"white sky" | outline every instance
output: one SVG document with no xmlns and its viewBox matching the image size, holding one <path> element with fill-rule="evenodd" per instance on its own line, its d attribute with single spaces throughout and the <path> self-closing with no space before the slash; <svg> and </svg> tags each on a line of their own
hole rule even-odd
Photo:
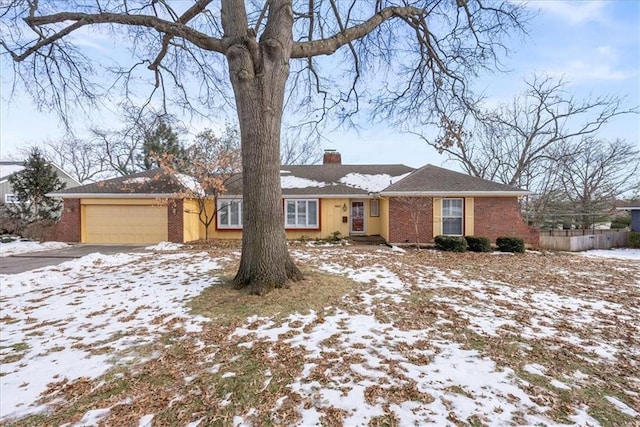
<svg viewBox="0 0 640 427">
<path fill-rule="evenodd" d="M 524 89 L 523 80 L 537 73 L 562 77 L 569 82 L 568 90 L 579 99 L 590 96 L 611 95 L 626 97 L 628 106 L 640 105 L 640 2 L 629 0 L 554 1 L 534 0 L 528 4 L 531 9 L 539 12 L 530 24 L 528 37 L 509 40 L 513 55 L 503 61 L 510 73 L 485 76 L 476 83 L 476 90 L 485 94 L 488 103 L 495 104 L 508 100 Z M 343 162 L 353 164 L 400 163 L 415 167 L 429 163 L 454 168 L 453 164 L 415 136 L 400 134 L 384 123 L 376 123 L 356 131 L 329 131 L 324 134 L 323 148 L 336 149 L 342 153 Z M 0 60 L 1 81 L 0 126 L 0 157 L 4 158 L 15 153 L 18 148 L 37 143 L 48 138 L 58 138 L 63 132 L 55 114 L 37 112 L 30 100 L 21 92 L 10 98 L 10 65 L 4 55 Z M 628 115 L 612 121 L 602 131 L 600 135 L 610 139 L 621 138 L 640 145 L 640 120 L 638 116 Z M 89 119 L 106 126 L 111 122 L 116 123 L 114 117 L 102 112 L 89 112 L 89 118 L 77 117 L 76 127 L 81 135 Z M 210 123 L 196 123 L 194 131 L 207 127 L 215 127 Z"/>
</svg>

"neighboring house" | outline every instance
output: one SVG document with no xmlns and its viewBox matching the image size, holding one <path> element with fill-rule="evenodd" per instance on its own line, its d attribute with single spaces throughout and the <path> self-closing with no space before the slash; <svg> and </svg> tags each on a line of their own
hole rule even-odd
<svg viewBox="0 0 640 427">
<path fill-rule="evenodd" d="M 421 243 L 431 242 L 437 234 L 480 235 L 493 239 L 501 235 L 518 236 L 533 244 L 537 243 L 537 234 L 526 226 L 520 215 L 518 199 L 529 192 L 429 165 L 417 170 L 404 165 L 342 165 L 340 153 L 327 151 L 322 165 L 281 166 L 281 177 L 286 234 L 288 239 L 311 238 L 325 238 L 337 231 L 343 236 L 381 236 L 390 243 L 415 243 L 415 232 L 404 202 L 410 198 L 420 198 L 422 206 L 429 206 L 419 223 Z M 204 238 L 204 227 L 198 220 L 196 200 L 184 197 L 184 181 L 159 170 L 155 170 L 60 191 L 52 194 L 64 198 L 65 207 L 58 234 L 59 240 L 99 243 L 150 243 L 162 241 L 183 242 Z M 209 202 L 216 205 L 219 214 L 208 230 L 210 238 L 239 239 L 242 235 L 242 192 L 241 177 L 237 176 L 228 182 L 223 196 Z"/>
<path fill-rule="evenodd" d="M 22 171 L 24 168 L 24 163 L 20 161 L 0 161 L 0 206 L 9 203 L 15 203 L 16 199 L 12 191 L 9 181 L 9 177 L 15 173 Z M 77 187 L 81 184 L 55 164 L 51 163 L 57 175 L 61 181 L 65 183 L 67 188 Z"/>
<path fill-rule="evenodd" d="M 621 206 L 619 206 L 615 209 L 629 211 L 631 212 L 631 218 L 630 227 L 631 231 L 636 232 L 640 232 L 640 200 L 625 203 Z"/>
</svg>

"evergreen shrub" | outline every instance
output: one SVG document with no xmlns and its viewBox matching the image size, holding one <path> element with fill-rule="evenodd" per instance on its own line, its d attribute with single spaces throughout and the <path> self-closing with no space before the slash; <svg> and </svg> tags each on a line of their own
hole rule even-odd
<svg viewBox="0 0 640 427">
<path fill-rule="evenodd" d="M 445 251 L 461 252 L 465 252 L 467 248 L 467 242 L 464 237 L 440 235 L 435 237 L 434 241 L 437 249 Z"/>
<path fill-rule="evenodd" d="M 501 252 L 509 252 L 524 253 L 525 249 L 524 240 L 520 238 L 514 237 L 498 237 L 496 241 L 496 245 Z"/>
</svg>

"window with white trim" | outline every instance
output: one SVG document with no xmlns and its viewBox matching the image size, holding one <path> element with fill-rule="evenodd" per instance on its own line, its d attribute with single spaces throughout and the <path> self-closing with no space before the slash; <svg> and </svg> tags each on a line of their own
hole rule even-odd
<svg viewBox="0 0 640 427">
<path fill-rule="evenodd" d="M 217 222 L 218 228 L 242 228 L 242 200 L 217 200 Z"/>
<path fill-rule="evenodd" d="M 19 202 L 17 195 L 13 194 L 5 194 L 5 201 L 4 199 L 5 204 L 14 204 Z"/>
<path fill-rule="evenodd" d="M 307 199 L 303 200 L 299 199 L 285 199 L 285 222 L 286 228 L 318 228 L 319 224 L 319 218 L 318 199 Z"/>
<path fill-rule="evenodd" d="M 450 235 L 461 236 L 463 233 L 463 222 L 464 200 L 460 198 L 454 199 L 442 199 L 442 235 Z"/>
<path fill-rule="evenodd" d="M 371 199 L 370 202 L 370 216 L 373 217 L 379 217 L 379 199 Z"/>
</svg>

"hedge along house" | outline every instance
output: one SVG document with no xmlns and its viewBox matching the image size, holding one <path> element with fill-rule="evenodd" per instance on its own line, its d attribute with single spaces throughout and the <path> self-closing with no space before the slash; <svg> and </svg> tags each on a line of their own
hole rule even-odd
<svg viewBox="0 0 640 427">
<path fill-rule="evenodd" d="M 282 206 L 287 239 L 324 238 L 336 232 L 343 236 L 380 236 L 390 243 L 414 243 L 416 238 L 416 222 L 421 243 L 431 242 L 437 234 L 465 235 L 474 234 L 492 239 L 504 235 L 522 237 L 529 243 L 537 243 L 537 235 L 524 224 L 519 211 L 517 198 L 529 192 L 429 165 L 417 170 L 404 165 L 342 165 L 340 153 L 327 151 L 322 165 L 281 166 Z M 157 170 L 88 185 L 55 193 L 65 200 L 65 212 L 58 226 L 58 240 L 94 243 L 153 243 L 161 241 L 184 242 L 205 238 L 204 225 L 198 220 L 198 200 L 184 196 L 186 177 L 172 176 Z M 209 238 L 240 239 L 242 235 L 242 181 L 239 175 L 228 181 L 224 194 L 214 201 L 212 197 L 207 200 L 210 212 L 217 211 L 216 217 L 208 229 Z M 428 208 L 416 221 L 412 220 L 411 200 L 418 201 L 421 209 Z"/>
</svg>

